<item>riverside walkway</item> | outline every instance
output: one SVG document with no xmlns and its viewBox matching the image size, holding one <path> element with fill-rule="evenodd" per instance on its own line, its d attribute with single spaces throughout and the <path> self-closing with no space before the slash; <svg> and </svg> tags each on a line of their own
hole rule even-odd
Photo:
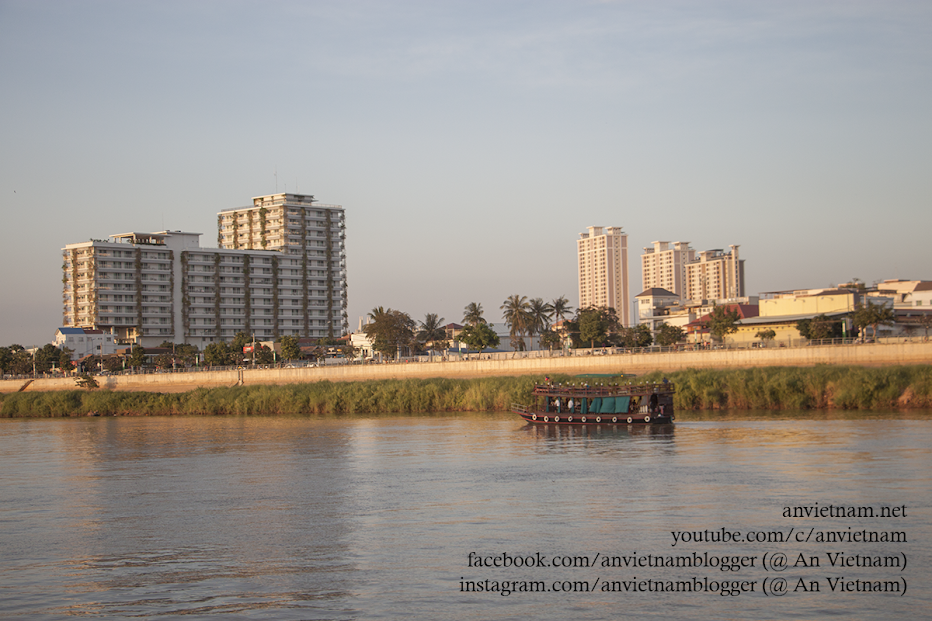
<svg viewBox="0 0 932 621">
<path fill-rule="evenodd" d="M 719 369 L 782 366 L 810 366 L 821 364 L 864 366 L 932 364 L 932 342 L 911 341 L 894 343 L 831 345 L 688 351 L 667 348 L 644 352 L 615 352 L 611 350 L 571 350 L 569 355 L 534 352 L 511 354 L 471 354 L 468 359 L 422 361 L 376 364 L 325 365 L 321 367 L 205 370 L 194 372 L 174 372 L 103 376 L 94 376 L 102 389 L 156 392 L 182 392 L 202 387 L 269 384 L 286 384 L 322 381 L 358 381 L 390 379 L 448 377 L 465 379 L 483 377 L 555 374 L 590 374 L 668 372 L 690 368 Z M 35 379 L 9 379 L 0 381 L 0 393 L 72 390 L 76 388 L 74 378 L 39 378 Z"/>
</svg>

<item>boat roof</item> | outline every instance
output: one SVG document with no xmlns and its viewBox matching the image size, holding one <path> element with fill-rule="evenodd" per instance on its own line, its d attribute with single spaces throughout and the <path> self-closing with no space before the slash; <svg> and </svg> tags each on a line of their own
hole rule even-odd
<svg viewBox="0 0 932 621">
<path fill-rule="evenodd" d="M 620 377 L 629 378 L 637 376 L 634 374 L 616 373 L 618 374 L 582 374 L 574 376 L 577 378 L 609 378 Z"/>
<path fill-rule="evenodd" d="M 543 395 L 587 397 L 637 395 L 642 395 L 660 393 L 675 393 L 675 384 L 666 380 L 658 383 L 632 384 L 598 384 L 594 385 L 584 384 L 537 384 L 534 388 L 534 394 Z"/>
</svg>

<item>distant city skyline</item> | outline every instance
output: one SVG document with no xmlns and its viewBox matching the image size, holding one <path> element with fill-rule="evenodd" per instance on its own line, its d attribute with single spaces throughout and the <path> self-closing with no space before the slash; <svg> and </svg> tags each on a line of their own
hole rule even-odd
<svg viewBox="0 0 932 621">
<path fill-rule="evenodd" d="M 623 227 L 632 250 L 661 239 L 690 241 L 696 250 L 740 246 L 747 273 L 746 293 L 821 287 L 849 280 L 930 279 L 932 133 L 931 6 L 928 2 L 756 3 L 735 2 L 459 3 L 398 2 L 144 3 L 5 0 L 0 6 L 0 73 L 6 96 L 0 124 L 0 210 L 2 214 L 0 345 L 50 343 L 62 321 L 61 252 L 64 245 L 127 231 L 183 230 L 202 233 L 205 247 L 213 244 L 217 211 L 249 204 L 248 197 L 295 191 L 345 208 L 349 327 L 376 306 L 400 309 L 419 321 L 429 312 L 460 323 L 466 304 L 480 302 L 489 321 L 501 321 L 499 306 L 510 295 L 574 300 L 577 283 L 574 235 L 595 223 Z M 641 286 L 634 254 L 628 271 L 631 300 Z"/>
</svg>

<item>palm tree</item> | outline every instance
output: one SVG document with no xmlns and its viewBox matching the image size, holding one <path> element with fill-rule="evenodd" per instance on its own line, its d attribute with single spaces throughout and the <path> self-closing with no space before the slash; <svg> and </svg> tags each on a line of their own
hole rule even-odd
<svg viewBox="0 0 932 621">
<path fill-rule="evenodd" d="M 430 350 L 434 349 L 436 345 L 440 344 L 442 349 L 446 349 L 444 345 L 446 338 L 446 331 L 443 326 L 444 318 L 432 313 L 427 313 L 423 322 L 420 322 L 420 328 L 417 335 L 418 340 L 426 345 L 431 344 Z"/>
<path fill-rule="evenodd" d="M 553 315 L 553 308 L 550 304 L 545 302 L 540 298 L 530 300 L 529 305 L 530 327 L 529 332 L 532 336 L 534 333 L 541 334 L 550 327 L 550 320 Z"/>
<path fill-rule="evenodd" d="M 530 305 L 526 296 L 522 296 L 515 294 L 506 299 L 503 303 L 500 308 L 503 312 L 503 317 L 510 330 L 511 339 L 516 352 L 520 343 L 522 351 L 524 347 L 523 335 L 532 329 L 532 319 L 530 313 Z"/>
<path fill-rule="evenodd" d="M 554 300 L 551 305 L 552 315 L 553 321 L 556 322 L 563 320 L 568 315 L 572 314 L 572 308 L 565 296 L 561 296 Z"/>
<path fill-rule="evenodd" d="M 464 316 L 463 320 L 466 325 L 475 325 L 479 323 L 485 323 L 485 320 L 482 315 L 483 311 L 481 303 L 472 302 L 467 305 L 464 310 Z"/>
<path fill-rule="evenodd" d="M 384 318 L 391 310 L 386 311 L 383 307 L 379 306 L 374 308 L 368 313 L 368 317 L 371 322 L 375 322 L 380 319 Z"/>
</svg>

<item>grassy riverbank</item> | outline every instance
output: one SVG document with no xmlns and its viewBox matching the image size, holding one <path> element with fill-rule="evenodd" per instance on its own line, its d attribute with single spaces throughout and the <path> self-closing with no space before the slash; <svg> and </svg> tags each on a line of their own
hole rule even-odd
<svg viewBox="0 0 932 621">
<path fill-rule="evenodd" d="M 201 389 L 175 394 L 75 390 L 52 392 L 28 392 L 5 395 L 0 402 L 0 417 L 47 417 L 80 416 L 95 412 L 101 415 L 256 415 L 301 414 L 336 415 L 357 414 L 504 411 L 513 403 L 529 403 L 532 386 L 543 378 L 538 376 L 461 379 L 386 380 L 357 382 L 320 382 L 279 386 L 272 385 Z M 808 367 L 779 367 L 730 370 L 687 370 L 664 374 L 658 372 L 639 377 L 636 381 L 659 381 L 665 377 L 677 384 L 676 407 L 679 411 L 706 409 L 871 409 L 932 408 L 932 366 L 926 365 L 871 368 L 827 366 Z M 551 375 L 553 382 L 586 382 L 572 377 Z"/>
</svg>

